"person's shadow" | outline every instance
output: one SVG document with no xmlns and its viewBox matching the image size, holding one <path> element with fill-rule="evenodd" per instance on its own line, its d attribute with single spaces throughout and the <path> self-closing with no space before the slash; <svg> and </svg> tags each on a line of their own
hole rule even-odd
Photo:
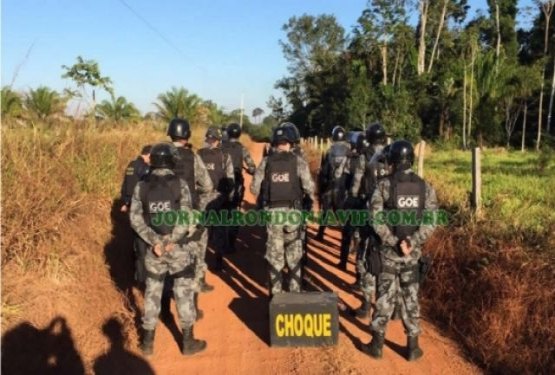
<svg viewBox="0 0 555 375">
<path fill-rule="evenodd" d="M 134 236 L 133 231 L 130 226 L 128 213 L 122 213 L 120 210 L 122 203 L 119 199 L 115 199 L 112 204 L 110 215 L 112 226 L 111 239 L 106 244 L 104 248 L 105 261 L 109 268 L 110 275 L 119 291 L 128 299 L 130 308 L 135 313 L 135 323 L 136 327 L 140 327 L 140 322 L 141 310 L 133 292 L 133 288 L 136 284 L 134 279 L 135 257 L 133 250 L 133 244 Z"/>
<path fill-rule="evenodd" d="M 75 347 L 70 329 L 65 318 L 58 316 L 52 320 L 48 326 L 43 329 L 39 329 L 33 326 L 28 322 L 24 322 L 13 328 L 4 334 L 1 345 L 2 355 L 1 374 L 8 374 L 85 374 L 85 369 L 81 357 Z"/>
<path fill-rule="evenodd" d="M 142 358 L 125 349 L 126 340 L 123 334 L 123 329 L 122 325 L 116 318 L 112 317 L 104 323 L 102 328 L 104 334 L 110 341 L 110 348 L 108 352 L 100 356 L 95 360 L 93 369 L 95 374 L 99 375 L 106 374 L 123 374 L 154 375 L 155 373 L 151 366 Z"/>
</svg>

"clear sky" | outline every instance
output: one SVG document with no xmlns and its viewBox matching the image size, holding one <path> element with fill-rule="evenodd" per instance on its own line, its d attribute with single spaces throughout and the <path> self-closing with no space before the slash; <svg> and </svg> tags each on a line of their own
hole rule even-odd
<svg viewBox="0 0 555 375">
<path fill-rule="evenodd" d="M 116 95 L 122 95 L 134 103 L 144 113 L 155 109 L 153 103 L 159 93 L 169 90 L 172 86 L 183 87 L 205 99 L 211 99 L 229 111 L 240 107 L 241 95 L 244 94 L 246 114 L 250 114 L 255 107 L 266 109 L 266 103 L 270 95 L 280 95 L 273 87 L 275 82 L 286 74 L 286 65 L 278 41 L 285 38 L 281 27 L 292 15 L 333 13 L 347 31 L 351 30 L 366 4 L 367 0 L 157 0 L 2 0 L 1 34 L 1 86 L 10 84 L 15 77 L 13 88 L 22 92 L 43 84 L 58 90 L 72 86 L 69 81 L 61 79 L 61 65 L 72 65 L 78 55 L 99 62 L 102 74 L 112 78 Z M 486 8 L 486 0 L 469 0 L 472 9 Z M 533 0 L 520 0 L 519 7 L 529 5 Z M 99 99 L 107 98 L 107 94 L 100 94 Z"/>
</svg>

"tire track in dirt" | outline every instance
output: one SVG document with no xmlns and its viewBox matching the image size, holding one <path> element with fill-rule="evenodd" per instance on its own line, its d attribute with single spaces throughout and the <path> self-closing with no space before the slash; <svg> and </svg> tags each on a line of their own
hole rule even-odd
<svg viewBox="0 0 555 375">
<path fill-rule="evenodd" d="M 340 301 L 340 332 L 338 346 L 326 348 L 269 348 L 267 278 L 265 257 L 264 228 L 241 228 L 237 244 L 237 253 L 225 256 L 225 271 L 218 273 L 208 272 L 206 281 L 215 286 L 214 292 L 200 295 L 199 302 L 205 316 L 195 327 L 195 336 L 208 342 L 207 350 L 192 357 L 183 357 L 179 351 L 180 333 L 176 324 L 159 324 L 156 334 L 154 355 L 147 359 L 157 374 L 199 373 L 248 374 L 323 374 L 332 373 L 359 374 L 377 371 L 384 373 L 436 374 L 455 373 L 480 373 L 479 369 L 464 359 L 454 343 L 440 334 L 431 324 L 423 320 L 423 334 L 420 339 L 425 356 L 416 362 L 410 364 L 402 356 L 406 338 L 400 321 L 391 322 L 388 327 L 383 360 L 377 361 L 360 352 L 357 348 L 361 341 L 366 343 L 370 338 L 368 331 L 369 319 L 361 320 L 350 316 L 348 309 L 358 307 L 361 299 L 351 293 L 348 285 L 354 281 L 354 260 L 351 255 L 347 272 L 340 271 L 334 265 L 338 261 L 340 232 L 334 229 L 327 229 L 324 243 L 315 242 L 316 227 L 309 229 L 309 262 L 307 272 L 309 278 L 308 289 L 333 291 L 338 294 Z M 247 175 L 245 181 L 246 189 L 244 209 L 253 208 L 254 198 L 247 190 L 252 178 Z M 253 143 L 250 150 L 256 163 L 262 159 L 263 144 Z M 208 256 L 209 268 L 214 263 L 211 251 Z M 172 300 L 172 316 L 177 317 L 175 306 Z"/>
</svg>

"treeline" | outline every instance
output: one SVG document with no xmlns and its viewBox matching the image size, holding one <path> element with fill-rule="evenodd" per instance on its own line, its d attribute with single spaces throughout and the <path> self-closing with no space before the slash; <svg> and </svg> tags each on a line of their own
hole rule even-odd
<svg viewBox="0 0 555 375">
<path fill-rule="evenodd" d="M 241 114 L 241 110 L 237 109 L 227 113 L 219 106 L 211 100 L 206 100 L 182 87 L 173 87 L 169 90 L 158 95 L 154 103 L 156 111 L 142 115 L 133 103 L 129 102 L 124 96 L 116 96 L 113 83 L 110 77 L 101 75 L 98 63 L 93 60 L 86 60 L 79 56 L 75 64 L 71 66 L 62 65 L 62 77 L 69 80 L 71 87 L 59 92 L 48 87 L 43 86 L 23 92 L 17 92 L 9 86 L 4 86 L 1 91 L 1 114 L 3 119 L 26 120 L 40 120 L 46 123 L 51 123 L 70 120 L 74 117 L 87 118 L 96 118 L 99 122 L 104 120 L 117 123 L 139 121 L 147 119 L 166 122 L 175 117 L 183 117 L 188 119 L 194 124 L 202 126 L 226 124 L 232 122 L 240 122 L 242 115 L 244 124 L 251 125 L 248 116 Z M 96 103 L 96 94 L 99 89 L 109 94 L 110 99 Z M 260 122 L 263 110 L 257 107 L 253 112 L 253 117 Z M 71 108 L 67 107 L 70 101 L 74 101 Z"/>
<path fill-rule="evenodd" d="M 555 81 L 554 23 L 551 18 L 555 0 L 536 1 L 531 9 L 518 9 L 516 0 L 487 0 L 485 12 L 479 11 L 470 19 L 467 0 L 370 0 L 352 30 L 348 34 L 332 15 L 292 17 L 283 27 L 286 38 L 280 42 L 290 73 L 275 84 L 281 90 L 285 100 L 272 97 L 268 103 L 275 118 L 286 118 L 301 126 L 304 135 L 328 135 L 335 124 L 357 129 L 372 121 L 380 120 L 392 135 L 416 140 L 421 137 L 462 147 L 480 144 L 539 148 L 555 126 L 551 119 Z M 527 25 L 527 29 L 517 28 L 517 16 L 522 25 Z"/>
</svg>

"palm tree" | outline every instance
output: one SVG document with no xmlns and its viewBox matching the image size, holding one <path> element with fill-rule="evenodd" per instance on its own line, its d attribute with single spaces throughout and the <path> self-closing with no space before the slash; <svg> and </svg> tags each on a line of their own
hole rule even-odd
<svg viewBox="0 0 555 375">
<path fill-rule="evenodd" d="M 45 86 L 40 86 L 35 90 L 31 89 L 25 98 L 25 108 L 39 118 L 43 120 L 54 114 L 62 113 L 65 108 L 66 99 L 57 92 Z"/>
<path fill-rule="evenodd" d="M 207 100 L 202 103 L 202 106 L 206 108 L 208 113 L 207 115 L 208 117 L 208 122 L 212 125 L 222 125 L 225 121 L 225 115 L 223 109 L 218 106 L 217 104 L 210 100 Z"/>
<path fill-rule="evenodd" d="M 128 102 L 125 97 L 119 96 L 118 98 L 112 97 L 111 101 L 105 100 L 97 106 L 97 113 L 101 116 L 108 119 L 118 122 L 121 120 L 131 119 L 140 117 L 140 113 L 133 103 Z"/>
<path fill-rule="evenodd" d="M 9 87 L 6 86 L 1 89 L 1 117 L 16 117 L 20 115 L 23 108 L 22 103 L 22 99 L 20 95 Z"/>
<path fill-rule="evenodd" d="M 262 109 L 258 107 L 254 109 L 252 113 L 253 118 L 255 119 L 257 123 L 260 123 L 260 117 L 263 113 L 264 115 L 264 110 L 262 110 Z"/>
<path fill-rule="evenodd" d="M 158 114 L 163 120 L 168 121 L 176 117 L 186 118 L 191 121 L 195 116 L 197 107 L 201 104 L 201 98 L 194 94 L 189 94 L 187 90 L 183 87 L 179 88 L 174 87 L 170 90 L 157 96 L 158 103 L 154 103 L 158 110 Z"/>
</svg>

